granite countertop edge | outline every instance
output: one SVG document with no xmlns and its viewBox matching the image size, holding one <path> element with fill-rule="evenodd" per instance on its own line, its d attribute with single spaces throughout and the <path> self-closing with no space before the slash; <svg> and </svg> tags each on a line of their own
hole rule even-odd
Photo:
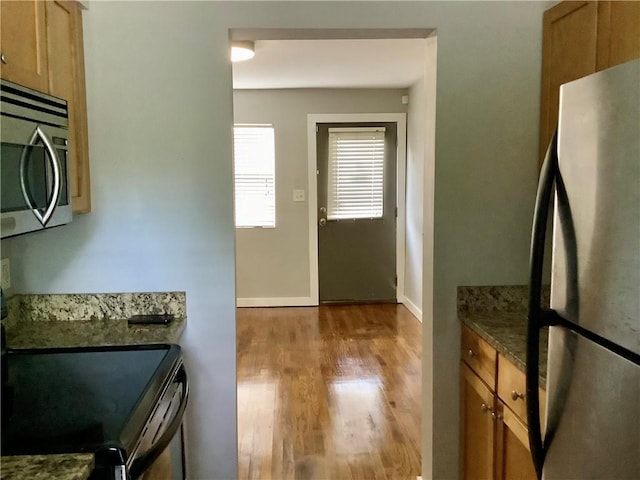
<svg viewBox="0 0 640 480">
<path fill-rule="evenodd" d="M 29 455 L 9 456 L 5 456 L 1 457 L 1 480 L 84 480 L 88 478 L 92 471 L 94 466 L 94 455 L 89 453 L 82 454 Z"/>
<path fill-rule="evenodd" d="M 166 343 L 178 343 L 186 327 L 187 317 L 178 317 L 167 325 L 128 325 L 127 319 L 76 320 L 72 321 L 21 320 L 6 325 L 7 346 L 11 349 L 29 349 L 129 345 L 136 345 Z"/>
<path fill-rule="evenodd" d="M 526 313 L 518 311 L 507 311 L 494 310 L 490 311 L 458 311 L 459 320 L 482 338 L 513 364 L 522 372 L 525 373 L 526 365 Z M 547 341 L 546 329 L 541 332 L 540 347 L 540 358 L 539 383 L 542 388 L 546 388 L 546 371 Z"/>
</svg>

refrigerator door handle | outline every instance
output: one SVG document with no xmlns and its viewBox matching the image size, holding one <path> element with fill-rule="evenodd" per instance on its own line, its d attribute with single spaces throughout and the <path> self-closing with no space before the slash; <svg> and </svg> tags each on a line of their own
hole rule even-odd
<svg viewBox="0 0 640 480">
<path fill-rule="evenodd" d="M 541 170 L 534 211 L 530 255 L 530 267 L 529 300 L 527 320 L 526 383 L 527 413 L 530 449 L 537 476 L 541 479 L 546 450 L 542 439 L 541 424 L 539 410 L 539 349 L 540 329 L 553 323 L 554 311 L 541 308 L 543 263 L 548 214 L 552 198 L 553 188 L 558 171 L 557 142 L 557 129 L 548 147 Z"/>
</svg>

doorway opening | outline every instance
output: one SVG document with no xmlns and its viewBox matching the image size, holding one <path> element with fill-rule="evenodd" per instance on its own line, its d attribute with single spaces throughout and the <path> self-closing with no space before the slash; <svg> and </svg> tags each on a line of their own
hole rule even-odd
<svg viewBox="0 0 640 480">
<path fill-rule="evenodd" d="M 237 312 L 239 467 L 242 476 L 242 465 L 253 465 L 254 453 L 261 459 L 284 459 L 298 472 L 328 473 L 326 469 L 341 465 L 331 460 L 331 452 L 359 448 L 363 430 L 357 427 L 365 410 L 357 407 L 350 422 L 356 430 L 345 429 L 339 411 L 344 400 L 358 406 L 363 386 L 371 388 L 364 397 L 372 399 L 371 392 L 399 392 L 389 410 L 382 409 L 381 420 L 403 403 L 414 413 L 421 411 L 421 361 L 415 362 L 415 368 L 402 370 L 415 376 L 415 383 L 381 372 L 388 359 L 397 354 L 402 335 L 417 341 L 414 353 L 420 351 L 422 328 L 415 317 L 421 319 L 423 274 L 423 244 L 432 245 L 432 232 L 423 232 L 423 215 L 433 229 L 432 191 L 424 192 L 433 182 L 433 151 L 426 144 L 435 140 L 435 53 L 429 58 L 427 38 L 433 31 L 396 31 L 231 30 L 230 40 L 254 39 L 257 59 L 262 51 L 275 53 L 269 39 L 298 51 L 301 41 L 329 39 L 339 44 L 355 39 L 413 39 L 419 41 L 420 73 L 415 82 L 399 87 L 311 86 L 286 87 L 272 82 L 270 88 L 248 83 L 241 88 L 235 79 L 241 68 L 253 69 L 248 62 L 234 68 L 234 108 L 235 122 L 273 126 L 275 134 L 275 186 L 276 208 L 275 228 L 236 229 L 237 307 L 293 307 L 289 308 L 240 308 Z M 396 176 L 398 217 L 395 246 L 407 252 L 396 262 L 398 289 L 397 300 L 405 305 L 318 305 L 318 223 L 316 123 L 392 122 L 404 152 L 397 154 Z M 273 432 L 282 431 L 277 417 L 290 422 L 304 413 L 312 420 L 299 430 L 289 424 L 285 429 L 288 438 L 301 440 L 299 444 L 273 443 Z M 406 476 L 418 475 L 420 460 L 420 418 L 412 418 L 406 425 L 412 432 L 413 451 L 417 456 Z M 284 52 L 285 64 L 313 77 L 313 59 L 297 62 Z M 296 412 L 296 403 L 286 400 L 309 394 L 301 404 L 306 409 L 318 400 L 321 404 L 316 411 Z M 376 55 L 371 53 L 383 75 L 393 70 Z M 392 340 L 389 352 L 374 351 L 385 338 Z M 266 417 L 261 412 L 284 412 L 274 407 L 293 407 L 293 411 Z M 268 423 L 263 431 L 252 419 L 265 417 Z M 328 327 L 352 327 L 348 332 L 337 333 Z M 265 249 L 259 251 L 249 237 L 255 237 Z M 416 395 L 406 395 L 408 385 L 414 385 Z M 335 425 L 330 436 L 324 436 L 326 426 Z M 259 290 L 260 281 L 269 285 L 269 291 Z M 331 88 L 331 98 L 322 95 L 321 90 Z M 297 221 L 297 226 L 289 230 L 288 220 Z M 360 62 L 356 59 L 351 67 L 357 71 Z M 285 474 L 269 465 L 281 478 Z M 368 322 L 380 317 L 378 326 Z M 407 286 L 414 296 L 406 298 Z M 297 433 L 295 438 L 289 434 L 292 427 Z M 338 446 L 343 437 L 352 439 Z M 283 157 L 294 161 L 283 165 Z M 292 103 L 307 105 L 296 109 Z M 365 359 L 374 362 L 365 368 Z M 256 333 L 264 327 L 264 336 Z M 250 109 L 251 118 L 243 117 Z M 253 453 L 243 460 L 246 451 Z M 261 414 L 252 418 L 253 410 Z M 427 72 L 427 63 L 434 72 Z M 286 233 L 280 238 L 279 229 Z"/>
<path fill-rule="evenodd" d="M 236 229 L 237 306 L 311 306 L 319 304 L 317 229 L 316 169 L 309 164 L 312 149 L 308 132 L 300 134 L 300 128 L 308 128 L 308 115 L 337 115 L 370 116 L 378 114 L 404 115 L 404 131 L 398 133 L 398 145 L 405 150 L 398 153 L 396 206 L 398 210 L 394 276 L 386 281 L 397 289 L 395 300 L 405 304 L 420 318 L 422 283 L 422 209 L 418 205 L 422 200 L 422 168 L 407 170 L 407 110 L 419 111 L 424 95 L 410 102 L 408 92 L 424 78 L 425 39 L 432 31 L 428 29 L 386 30 L 355 30 L 351 31 L 234 29 L 230 33 L 230 40 L 253 40 L 256 54 L 253 59 L 233 66 L 235 123 L 272 125 L 275 132 L 276 165 L 275 178 L 275 227 Z M 413 77 L 390 81 L 383 79 L 393 72 L 405 69 L 401 64 L 413 64 Z M 296 84 L 285 84 L 272 70 L 299 77 Z M 405 294 L 405 266 L 410 262 L 409 299 Z M 407 240 L 406 210 L 414 224 Z M 405 194 L 407 187 L 412 191 L 412 204 L 407 206 Z M 336 72 L 347 69 L 346 80 L 336 78 Z M 349 68 L 343 67 L 350 51 L 358 53 L 348 61 Z M 275 62 L 276 67 L 267 67 L 267 75 L 261 62 Z M 404 254 L 406 245 L 411 247 L 409 259 Z M 411 160 L 415 165 L 423 161 L 415 156 Z M 407 180 L 407 173 L 413 174 L 412 180 Z"/>
</svg>

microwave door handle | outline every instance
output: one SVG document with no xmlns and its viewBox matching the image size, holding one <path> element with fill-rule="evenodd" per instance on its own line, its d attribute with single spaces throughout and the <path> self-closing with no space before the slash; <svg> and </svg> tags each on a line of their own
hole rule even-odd
<svg viewBox="0 0 640 480">
<path fill-rule="evenodd" d="M 38 126 L 32 137 L 31 142 L 32 144 L 39 136 L 48 151 L 48 158 L 52 169 L 53 179 L 53 184 L 49 203 L 41 219 L 41 222 L 44 227 L 49 222 L 57 207 L 61 192 L 61 170 L 60 163 L 57 152 L 51 140 L 42 129 Z"/>
<path fill-rule="evenodd" d="M 49 204 L 43 216 L 43 225 L 46 225 L 51 218 L 57 208 L 61 193 L 61 170 L 60 159 L 51 139 L 43 132 L 41 132 L 41 138 L 49 153 L 49 160 L 52 168 L 53 178 L 53 185 Z"/>
<path fill-rule="evenodd" d="M 58 156 L 52 142 L 39 125 L 32 135 L 29 141 L 29 145 L 23 150 L 20 165 L 20 173 L 22 194 L 25 201 L 41 224 L 45 226 L 51 218 L 57 207 L 61 191 L 61 169 Z M 53 183 L 52 190 L 48 205 L 42 214 L 34 203 L 30 195 L 27 182 L 26 169 L 28 154 L 39 138 L 42 141 L 48 153 L 48 158 L 51 166 L 53 177 Z"/>
</svg>

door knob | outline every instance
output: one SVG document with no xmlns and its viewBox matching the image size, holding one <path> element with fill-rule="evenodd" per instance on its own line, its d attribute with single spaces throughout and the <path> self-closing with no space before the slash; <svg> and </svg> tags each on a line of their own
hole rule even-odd
<svg viewBox="0 0 640 480">
<path fill-rule="evenodd" d="M 320 218 L 319 221 L 319 226 L 322 227 L 326 225 L 327 221 L 325 218 Z"/>
<path fill-rule="evenodd" d="M 327 210 L 326 207 L 320 207 L 319 210 L 321 214 L 326 214 Z"/>
</svg>

